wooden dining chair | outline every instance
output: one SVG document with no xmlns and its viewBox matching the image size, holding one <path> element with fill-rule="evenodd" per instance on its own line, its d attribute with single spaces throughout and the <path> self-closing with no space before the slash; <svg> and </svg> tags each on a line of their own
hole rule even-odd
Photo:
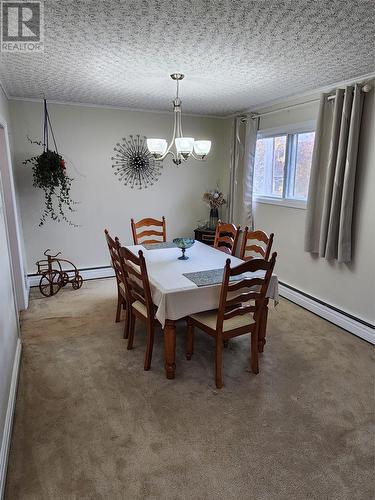
<svg viewBox="0 0 375 500">
<path fill-rule="evenodd" d="M 125 315 L 124 338 L 128 338 L 128 322 L 129 318 L 128 311 L 128 294 L 126 290 L 126 286 L 125 279 L 123 275 L 123 270 L 119 254 L 119 250 L 121 246 L 118 238 L 113 239 L 109 234 L 108 230 L 106 228 L 104 231 L 111 259 L 113 269 L 115 273 L 117 288 L 117 293 L 118 297 L 117 302 L 116 318 L 115 321 L 119 322 L 121 318 L 121 310 L 124 309 L 125 311 Z"/>
<path fill-rule="evenodd" d="M 222 377 L 222 356 L 223 342 L 237 336 L 249 333 L 251 334 L 251 369 L 254 374 L 259 373 L 258 354 L 258 341 L 263 315 L 263 309 L 269 284 L 275 264 L 277 254 L 273 253 L 272 258 L 268 261 L 261 259 L 253 259 L 232 268 L 230 266 L 230 259 L 226 260 L 218 310 L 202 312 L 189 316 L 187 320 L 187 345 L 186 356 L 189 361 L 193 353 L 194 335 L 194 327 L 198 327 L 209 335 L 215 338 L 216 349 L 215 362 L 215 380 L 217 388 L 221 388 L 223 384 Z M 240 280 L 230 282 L 230 278 L 248 272 L 256 272 L 265 271 L 262 277 L 247 277 Z"/>
<path fill-rule="evenodd" d="M 150 218 L 145 218 L 135 223 L 133 217 L 131 220 L 131 224 L 133 239 L 135 245 L 142 244 L 149 244 L 162 242 L 166 242 L 166 226 L 165 217 L 163 216 L 161 220 Z M 144 228 L 148 228 L 150 227 L 155 227 L 152 229 L 142 229 Z M 149 239 L 150 236 L 157 238 L 153 238 Z M 162 228 L 160 230 L 154 228 Z"/>
<path fill-rule="evenodd" d="M 219 220 L 217 225 L 215 234 L 214 247 L 221 251 L 222 251 L 231 255 L 235 255 L 239 234 L 240 226 L 235 226 L 234 224 L 224 223 Z"/>
<path fill-rule="evenodd" d="M 127 349 L 132 349 L 134 338 L 136 317 L 140 319 L 146 323 L 147 335 L 146 350 L 144 364 L 144 370 L 149 370 L 151 366 L 152 355 L 154 339 L 154 332 L 155 328 L 159 323 L 155 317 L 155 307 L 152 301 L 151 293 L 146 264 L 142 250 L 138 251 L 138 257 L 125 247 L 120 247 L 119 253 L 124 272 L 124 276 L 127 282 L 127 288 L 129 291 L 129 332 Z"/>
<path fill-rule="evenodd" d="M 259 258 L 259 255 L 251 255 L 254 254 L 259 254 L 266 260 L 268 260 L 270 255 L 274 237 L 274 233 L 272 233 L 268 236 L 265 232 L 260 230 L 250 231 L 248 227 L 246 226 L 243 233 L 242 244 L 241 246 L 240 257 L 243 260 L 248 260 L 254 258 Z M 246 252 L 251 252 L 250 256 Z"/>
</svg>

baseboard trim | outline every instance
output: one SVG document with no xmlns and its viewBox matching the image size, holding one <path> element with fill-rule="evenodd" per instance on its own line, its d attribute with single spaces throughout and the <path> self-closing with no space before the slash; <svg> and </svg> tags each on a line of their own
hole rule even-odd
<svg viewBox="0 0 375 500">
<path fill-rule="evenodd" d="M 283 297 L 312 312 L 317 315 L 359 337 L 375 345 L 375 327 L 363 321 L 345 313 L 328 304 L 324 304 L 322 301 L 311 296 L 284 283 L 279 283 L 279 294 Z"/>
<path fill-rule="evenodd" d="M 84 280 L 88 280 L 106 278 L 114 277 L 115 276 L 113 268 L 110 266 L 103 266 L 99 267 L 78 269 L 80 274 Z M 39 285 L 40 275 L 36 274 L 32 274 L 28 276 L 30 287 L 35 287 Z M 67 272 L 71 277 L 73 274 L 72 272 Z"/>
<path fill-rule="evenodd" d="M 0 500 L 4 497 L 6 478 L 8 461 L 11 439 L 14 413 L 15 409 L 17 390 L 20 365 L 22 347 L 20 338 L 18 339 L 13 366 L 11 382 L 4 429 L 1 446 L 0 455 Z"/>
</svg>

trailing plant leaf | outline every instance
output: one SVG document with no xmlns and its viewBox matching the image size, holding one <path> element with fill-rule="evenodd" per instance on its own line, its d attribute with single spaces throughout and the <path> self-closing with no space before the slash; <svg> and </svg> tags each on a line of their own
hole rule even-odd
<svg viewBox="0 0 375 500">
<path fill-rule="evenodd" d="M 70 225 L 77 227 L 65 214 L 66 211 L 74 212 L 73 206 L 78 202 L 73 201 L 70 196 L 71 183 L 73 179 L 67 176 L 66 171 L 65 161 L 62 156 L 55 151 L 52 151 L 47 148 L 38 156 L 34 156 L 25 160 L 23 164 L 28 165 L 32 165 L 33 177 L 33 186 L 43 190 L 45 199 L 45 208 L 41 216 L 39 226 L 43 225 L 48 217 L 57 222 L 63 220 Z M 32 143 L 44 146 L 43 142 L 37 141 L 32 141 L 28 138 Z"/>
</svg>

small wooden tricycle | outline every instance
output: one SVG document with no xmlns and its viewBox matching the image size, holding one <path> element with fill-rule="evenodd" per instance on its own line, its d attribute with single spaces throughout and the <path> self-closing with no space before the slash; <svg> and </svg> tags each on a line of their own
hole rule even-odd
<svg viewBox="0 0 375 500">
<path fill-rule="evenodd" d="M 67 284 L 71 283 L 74 290 L 80 289 L 83 283 L 83 279 L 75 265 L 71 262 L 65 259 L 60 259 L 56 258 L 62 253 L 60 252 L 55 255 L 51 255 L 47 253 L 51 249 L 47 249 L 44 254 L 48 259 L 41 260 L 36 263 L 38 269 L 37 273 L 42 275 L 39 284 L 40 293 L 47 297 L 55 295 L 59 290 Z M 64 263 L 68 264 L 74 268 L 71 270 L 63 270 L 62 265 Z"/>
</svg>

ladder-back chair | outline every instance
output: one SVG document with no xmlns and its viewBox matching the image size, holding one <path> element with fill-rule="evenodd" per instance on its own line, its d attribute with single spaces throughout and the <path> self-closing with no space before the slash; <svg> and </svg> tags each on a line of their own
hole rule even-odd
<svg viewBox="0 0 375 500">
<path fill-rule="evenodd" d="M 262 257 L 266 260 L 268 260 L 270 255 L 274 237 L 274 233 L 272 233 L 268 236 L 265 232 L 261 230 L 249 231 L 249 228 L 246 226 L 244 230 L 243 235 L 240 256 L 241 260 L 249 260 L 249 259 Z M 259 255 L 252 255 L 257 254 Z"/>
<path fill-rule="evenodd" d="M 153 218 L 144 218 L 137 222 L 131 219 L 131 224 L 133 239 L 135 245 L 142 244 L 150 244 L 155 243 L 166 242 L 166 225 L 165 218 L 163 215 L 162 220 L 158 220 Z M 156 228 L 162 228 L 160 229 L 154 229 Z"/>
<path fill-rule="evenodd" d="M 159 324 L 155 317 L 155 307 L 152 301 L 151 293 L 146 264 L 142 250 L 138 251 L 138 257 L 125 247 L 121 247 L 119 251 L 125 277 L 130 295 L 129 300 L 129 321 L 128 350 L 132 349 L 133 345 L 136 318 L 140 319 L 146 323 L 147 331 L 147 339 L 144 366 L 144 370 L 149 370 L 151 365 L 154 337 L 154 330 L 156 325 Z"/>
<path fill-rule="evenodd" d="M 226 260 L 218 310 L 202 312 L 189 316 L 187 320 L 187 347 L 186 356 L 189 361 L 193 353 L 194 335 L 194 327 L 198 327 L 209 335 L 215 338 L 216 351 L 215 360 L 215 380 L 217 388 L 221 388 L 223 384 L 222 379 L 222 356 L 223 342 L 237 336 L 249 333 L 251 334 L 251 369 L 256 375 L 259 371 L 258 358 L 258 341 L 261 325 L 266 295 L 274 267 L 277 255 L 275 252 L 269 261 L 262 259 L 253 259 L 232 268 L 230 266 L 230 259 Z M 266 271 L 257 276 L 244 278 L 239 281 L 230 281 L 230 278 L 248 272 L 254 273 L 260 271 Z"/>
<path fill-rule="evenodd" d="M 119 250 L 121 246 L 118 238 L 113 239 L 106 228 L 104 231 L 111 259 L 112 266 L 114 270 L 116 279 L 117 287 L 117 291 L 118 297 L 117 304 L 116 317 L 115 321 L 119 322 L 121 318 L 121 309 L 125 309 L 125 317 L 124 338 L 128 338 L 128 295 L 126 291 L 125 280 L 123 275 L 123 271 L 119 254 Z"/>
<path fill-rule="evenodd" d="M 235 226 L 234 224 L 224 223 L 219 220 L 217 225 L 215 234 L 214 247 L 221 251 L 222 251 L 231 255 L 235 255 L 239 234 L 240 226 Z"/>
</svg>

